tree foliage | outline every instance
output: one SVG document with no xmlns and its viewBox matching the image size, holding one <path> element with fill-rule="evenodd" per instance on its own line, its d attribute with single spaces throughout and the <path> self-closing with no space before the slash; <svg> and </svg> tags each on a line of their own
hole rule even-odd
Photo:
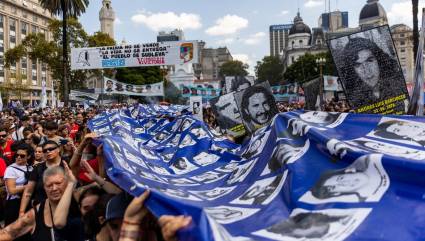
<svg viewBox="0 0 425 241">
<path fill-rule="evenodd" d="M 336 75 L 336 71 L 330 52 L 325 53 L 321 53 L 314 55 L 308 53 L 303 56 L 299 57 L 294 63 L 287 68 L 284 74 L 285 79 L 287 83 L 292 83 L 296 82 L 301 83 L 308 81 L 317 77 L 319 77 L 320 73 L 320 66 L 315 61 L 319 58 L 325 58 L 326 62 L 323 66 L 323 75 Z"/>
<path fill-rule="evenodd" d="M 157 66 L 153 66 L 155 67 L 141 67 L 127 68 L 123 68 L 117 69 L 116 74 L 116 76 L 115 76 L 118 81 L 130 84 L 138 85 L 151 84 L 163 81 L 164 78 L 160 68 Z"/>
<path fill-rule="evenodd" d="M 49 24 L 49 29 L 52 33 L 53 37 L 53 41 L 47 41 L 44 35 L 40 33 L 36 34 L 30 34 L 23 40 L 21 44 L 12 49 L 9 49 L 5 54 L 5 61 L 6 67 L 13 63 L 17 62 L 23 57 L 27 56 L 32 60 L 38 60 L 41 62 L 46 63 L 48 68 L 52 75 L 53 79 L 59 80 L 63 80 L 63 67 L 62 63 L 63 59 L 62 36 L 62 22 L 58 20 L 52 20 Z M 93 35 L 88 35 L 84 30 L 81 24 L 76 19 L 68 19 L 68 30 L 67 32 L 70 46 L 75 47 L 97 47 L 111 45 L 115 45 L 115 41 L 107 35 L 98 32 Z M 69 72 L 70 84 L 71 89 L 82 87 L 88 76 L 94 74 L 99 76 L 101 72 L 98 70 L 78 70 Z M 112 75 L 112 69 L 105 72 L 108 75 Z M 60 84 L 61 88 L 64 84 Z M 68 63 L 68 68 L 70 67 Z"/>
<path fill-rule="evenodd" d="M 236 60 L 232 60 L 230 61 L 224 62 L 220 68 L 220 70 L 219 74 L 221 77 L 230 76 L 246 76 L 248 75 L 248 71 L 247 70 L 249 67 L 249 65 L 243 63 L 243 62 Z"/>
<path fill-rule="evenodd" d="M 256 75 L 259 80 L 264 81 L 268 80 L 271 85 L 275 85 L 280 84 L 283 82 L 284 63 L 281 61 L 279 57 L 271 56 L 267 56 L 262 59 L 262 61 L 258 61 L 256 66 L 255 69 Z"/>
</svg>

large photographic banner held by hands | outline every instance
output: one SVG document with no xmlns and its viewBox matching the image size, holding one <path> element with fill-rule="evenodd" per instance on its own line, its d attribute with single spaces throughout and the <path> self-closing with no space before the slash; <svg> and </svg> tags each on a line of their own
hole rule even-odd
<svg viewBox="0 0 425 241">
<path fill-rule="evenodd" d="M 389 27 L 386 25 L 345 36 L 329 40 L 328 44 L 349 104 L 357 113 L 386 114 L 405 114 L 409 103 L 409 97 L 402 69 L 401 69 Z"/>
<path fill-rule="evenodd" d="M 167 118 L 157 118 L 155 107 L 142 106 L 100 115 L 89 122 L 89 127 L 100 136 L 104 146 L 105 164 L 109 178 L 125 190 L 136 197 L 148 189 L 152 191 L 145 205 L 157 217 L 164 215 L 192 215 L 192 223 L 178 234 L 178 239 L 183 241 L 288 240 L 423 240 L 425 236 L 423 227 L 425 210 L 423 195 L 425 191 L 425 119 L 417 117 L 317 112 L 291 112 L 278 114 L 269 125 L 257 130 L 248 142 L 240 146 L 209 130 L 205 124 L 190 116 L 177 116 L 172 122 Z M 168 114 L 176 117 L 177 109 L 170 108 Z M 163 117 L 168 111 L 161 110 Z"/>
</svg>

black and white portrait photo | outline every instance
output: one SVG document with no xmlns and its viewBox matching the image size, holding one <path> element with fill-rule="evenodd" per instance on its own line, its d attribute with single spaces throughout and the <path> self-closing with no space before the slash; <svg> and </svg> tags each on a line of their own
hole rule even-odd
<svg viewBox="0 0 425 241">
<path fill-rule="evenodd" d="M 233 204 L 238 204 L 261 205 L 265 205 L 270 203 L 276 196 L 280 192 L 287 175 L 287 171 L 286 173 L 276 176 L 267 178 L 256 182 L 251 186 L 249 187 L 247 191 L 243 193 L 240 197 L 230 203 Z"/>
<path fill-rule="evenodd" d="M 191 146 L 196 144 L 196 141 L 188 134 L 186 134 L 180 142 L 178 146 L 180 147 L 178 148 L 181 148 Z"/>
<path fill-rule="evenodd" d="M 199 175 L 193 176 L 190 178 L 192 179 L 202 183 L 211 183 L 219 180 L 223 178 L 226 174 L 224 173 L 220 173 L 212 171 L 210 171 Z"/>
<path fill-rule="evenodd" d="M 143 156 L 143 157 L 154 160 L 157 160 L 158 158 L 157 154 L 150 150 L 142 146 L 140 146 L 139 151 Z"/>
<path fill-rule="evenodd" d="M 225 130 L 227 134 L 237 137 L 245 134 L 245 130 L 242 123 L 242 119 L 233 93 L 229 93 L 210 100 L 211 106 L 218 123 L 221 129 Z"/>
<path fill-rule="evenodd" d="M 208 135 L 206 131 L 201 127 L 197 128 L 193 128 L 190 132 L 195 135 L 196 138 L 200 139 L 208 137 Z"/>
<path fill-rule="evenodd" d="M 264 82 L 246 89 L 244 91 L 235 93 L 235 98 L 242 116 L 242 119 L 245 127 L 248 132 L 252 133 L 256 130 L 270 123 L 273 118 L 278 112 L 274 97 L 270 89 L 268 82 Z"/>
<path fill-rule="evenodd" d="M 425 123 L 387 117 L 383 117 L 375 129 L 370 133 L 367 136 L 383 139 L 395 142 L 407 144 L 416 146 L 425 147 Z"/>
<path fill-rule="evenodd" d="M 260 210 L 258 209 L 250 208 L 246 208 L 227 206 L 218 206 L 216 207 L 204 208 L 205 212 L 212 218 L 216 221 L 221 224 L 227 224 L 242 220 L 254 214 Z"/>
<path fill-rule="evenodd" d="M 389 178 L 381 163 L 382 154 L 372 154 L 359 157 L 358 159 L 349 166 L 343 169 L 327 171 L 321 174 L 319 178 L 311 189 L 301 197 L 299 201 L 314 204 L 318 204 L 332 202 L 345 202 L 349 203 L 358 202 L 376 202 L 380 200 L 387 190 L 389 188 L 390 182 Z"/>
<path fill-rule="evenodd" d="M 169 183 L 179 186 L 195 186 L 199 185 L 199 184 L 189 179 L 185 178 L 170 178 L 168 179 Z"/>
<path fill-rule="evenodd" d="M 172 165 L 169 167 L 177 174 L 185 174 L 192 171 L 197 168 L 196 166 L 191 163 L 184 157 L 179 157 L 181 158 L 176 159 Z"/>
<path fill-rule="evenodd" d="M 228 194 L 233 191 L 236 187 L 224 187 L 226 188 L 220 187 L 218 187 L 211 190 L 199 191 L 191 191 L 191 193 L 195 194 L 205 200 L 214 200 L 222 197 Z"/>
<path fill-rule="evenodd" d="M 250 87 L 254 84 L 254 83 L 253 79 L 245 76 L 226 76 L 225 81 L 226 89 L 227 93 L 235 92 L 237 91 L 241 91 Z"/>
<path fill-rule="evenodd" d="M 342 123 L 347 116 L 349 114 L 345 113 L 332 112 L 312 111 L 308 111 L 310 112 L 305 112 L 299 115 L 300 119 L 309 124 L 315 126 L 331 128 L 333 128 L 337 126 Z"/>
<path fill-rule="evenodd" d="M 247 147 L 243 153 L 240 155 L 245 159 L 249 159 L 254 157 L 261 153 L 262 153 L 268 139 L 270 132 L 271 131 L 266 131 L 268 132 L 263 132 L 260 134 L 252 137 Z"/>
<path fill-rule="evenodd" d="M 388 109 L 394 109 L 393 113 L 402 114 L 406 112 L 405 108 L 409 98 L 403 72 L 398 61 L 396 51 L 391 36 L 390 30 L 388 26 L 383 26 L 335 39 L 330 40 L 330 49 L 349 103 L 351 107 L 359 112 L 366 113 L 388 113 Z M 400 100 L 395 102 L 395 107 L 390 107 L 387 103 L 383 106 L 390 108 L 379 109 L 366 107 L 378 102 L 390 99 L 401 95 L 406 95 Z"/>
<path fill-rule="evenodd" d="M 248 176 L 258 160 L 258 158 L 256 158 L 244 164 L 240 165 L 232 172 L 227 181 L 228 186 L 229 185 L 239 182 L 241 182 Z"/>
<path fill-rule="evenodd" d="M 291 213 L 290 217 L 262 230 L 254 232 L 253 234 L 275 240 L 295 241 L 306 240 L 327 240 L 340 241 L 346 238 L 359 226 L 368 215 L 372 209 L 360 208 L 356 209 L 327 209 L 318 211 L 310 212 L 308 210 L 296 209 Z"/>
<path fill-rule="evenodd" d="M 302 87 L 304 91 L 305 101 L 304 109 L 307 110 L 316 111 L 314 110 L 319 110 L 320 105 L 318 105 L 317 100 L 318 100 L 318 96 L 320 93 L 320 78 L 316 78 L 314 79 L 309 81 L 305 83 L 303 83 Z"/>
<path fill-rule="evenodd" d="M 193 157 L 194 162 L 199 165 L 204 166 L 206 166 L 216 162 L 220 157 L 218 155 L 207 153 L 209 152 L 202 152 L 197 155 Z"/>
<path fill-rule="evenodd" d="M 283 141 L 279 141 L 275 147 L 272 154 L 270 159 L 266 167 L 265 171 L 261 174 L 264 175 L 278 171 L 282 169 L 286 165 L 294 162 L 301 158 L 309 149 L 310 145 L 310 141 L 307 139 L 304 143 L 300 145 L 290 144 Z"/>
<path fill-rule="evenodd" d="M 201 199 L 184 191 L 178 189 L 164 188 L 157 188 L 158 191 L 172 197 L 193 201 L 201 201 Z"/>
<path fill-rule="evenodd" d="M 141 156 L 133 154 L 133 153 L 128 150 L 124 147 L 123 146 L 123 150 L 124 154 L 128 160 L 132 162 L 136 165 L 140 166 L 144 168 L 147 168 L 147 166 L 145 162 Z"/>
</svg>

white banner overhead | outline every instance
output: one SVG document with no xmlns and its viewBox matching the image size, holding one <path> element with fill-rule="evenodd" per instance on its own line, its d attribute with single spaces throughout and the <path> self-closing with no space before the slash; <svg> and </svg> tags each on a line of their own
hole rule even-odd
<svg viewBox="0 0 425 241">
<path fill-rule="evenodd" d="M 111 46 L 87 48 L 73 48 L 71 51 L 71 70 L 94 69 L 118 68 L 125 67 L 159 66 L 168 65 L 173 65 L 190 63 L 195 64 L 199 62 L 198 57 L 198 41 L 186 41 L 182 42 L 169 42 L 153 43 L 129 45 Z"/>
</svg>

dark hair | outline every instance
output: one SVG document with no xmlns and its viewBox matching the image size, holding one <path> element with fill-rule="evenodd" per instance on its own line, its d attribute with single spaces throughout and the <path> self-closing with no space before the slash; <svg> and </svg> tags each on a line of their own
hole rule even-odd
<svg viewBox="0 0 425 241">
<path fill-rule="evenodd" d="M 328 232 L 330 227 L 330 223 L 336 222 L 348 216 L 328 216 L 330 215 L 314 212 L 310 213 L 300 213 L 293 216 L 288 219 L 276 224 L 271 227 L 267 228 L 267 231 L 293 237 L 299 238 L 303 237 L 308 238 L 320 238 L 324 236 Z M 327 228 L 323 234 L 311 233 L 313 234 L 300 235 L 293 233 L 293 229 L 302 229 L 306 230 L 315 226 L 324 226 Z"/>
<path fill-rule="evenodd" d="M 311 112 L 321 112 L 319 111 L 308 111 L 301 114 L 300 113 L 300 119 L 303 120 L 303 121 L 313 125 L 328 125 L 334 123 L 338 118 L 341 114 L 341 113 L 324 112 L 328 115 L 327 116 L 325 119 L 325 123 L 321 124 L 322 123 L 314 123 L 307 120 L 304 120 L 301 116 L 303 114 L 305 114 Z"/>
<path fill-rule="evenodd" d="M 255 85 L 245 90 L 242 96 L 241 106 L 242 108 L 241 112 L 244 120 L 249 121 L 252 119 L 250 115 L 247 111 L 247 109 L 249 105 L 249 98 L 255 94 L 259 93 L 263 93 L 270 107 L 270 109 L 268 112 L 268 114 L 272 113 L 273 114 L 279 113 L 276 105 L 274 102 L 274 98 L 272 94 L 264 87 L 260 85 Z"/>
<path fill-rule="evenodd" d="M 386 131 L 388 130 L 386 129 L 392 125 L 397 124 L 403 125 L 405 122 L 397 120 L 391 120 L 378 124 L 377 127 L 375 129 L 374 135 L 387 139 L 403 140 L 404 139 L 412 140 L 410 137 L 397 135 L 397 134 L 390 132 Z"/>
<path fill-rule="evenodd" d="M 34 158 L 34 152 L 33 148 L 29 145 L 25 143 L 20 143 L 16 148 L 16 153 L 18 150 L 22 150 L 26 151 L 28 158 L 28 164 L 31 164 L 33 162 Z"/>
<path fill-rule="evenodd" d="M 44 128 L 47 130 L 57 130 L 58 128 L 58 124 L 56 122 L 52 121 L 48 121 L 47 124 L 46 122 Z"/>
<path fill-rule="evenodd" d="M 358 197 L 359 201 L 364 201 L 366 198 L 359 196 L 361 195 L 357 192 L 345 192 L 342 194 L 338 192 L 334 192 L 324 185 L 327 180 L 332 177 L 336 175 L 342 175 L 347 174 L 346 169 L 338 169 L 340 170 L 335 170 L 326 172 L 322 174 L 321 175 L 319 179 L 311 189 L 310 192 L 311 190 L 312 195 L 318 199 L 324 199 L 341 196 L 342 195 L 355 195 Z M 359 171 L 363 173 L 363 170 Z"/>
<path fill-rule="evenodd" d="M 50 140 L 48 140 L 42 144 L 43 149 L 46 145 L 51 144 L 57 146 L 55 147 L 59 147 L 59 145 L 56 141 Z"/>
<path fill-rule="evenodd" d="M 33 128 L 30 126 L 26 127 L 23 129 L 23 132 L 28 132 L 26 131 L 34 132 Z"/>
<path fill-rule="evenodd" d="M 399 72 L 399 66 L 396 60 L 386 53 L 372 41 L 368 39 L 364 38 L 357 37 L 355 38 L 349 39 L 349 41 L 344 48 L 342 55 L 344 59 L 343 64 L 344 71 L 340 71 L 341 77 L 346 80 L 352 79 L 353 75 L 354 76 L 358 77 L 356 73 L 354 68 L 354 64 L 358 59 L 358 53 L 363 50 L 369 50 L 374 56 L 377 60 L 379 68 L 380 74 L 380 79 L 383 80 L 393 78 L 395 74 Z M 357 87 L 359 83 L 356 81 L 345 81 L 344 83 L 347 87 L 347 89 L 353 89 Z M 399 77 L 402 78 L 402 76 Z"/>
<path fill-rule="evenodd" d="M 81 207 L 81 202 L 83 198 L 91 195 L 97 195 L 100 197 L 94 205 L 92 210 L 88 211 L 82 218 L 84 225 L 84 229 L 86 237 L 90 238 L 91 237 L 95 237 L 99 233 L 103 226 L 100 222 L 99 218 L 106 217 L 106 208 L 109 201 L 113 196 L 101 191 L 95 190 L 93 188 L 100 189 L 96 187 L 92 187 L 84 191 L 80 198 L 79 204 Z"/>
<path fill-rule="evenodd" d="M 228 92 L 230 92 L 238 91 L 238 87 L 241 85 L 246 84 L 248 84 L 250 88 L 251 84 L 248 79 L 247 79 L 243 76 L 235 76 L 235 78 L 231 83 L 230 91 Z"/>
</svg>

